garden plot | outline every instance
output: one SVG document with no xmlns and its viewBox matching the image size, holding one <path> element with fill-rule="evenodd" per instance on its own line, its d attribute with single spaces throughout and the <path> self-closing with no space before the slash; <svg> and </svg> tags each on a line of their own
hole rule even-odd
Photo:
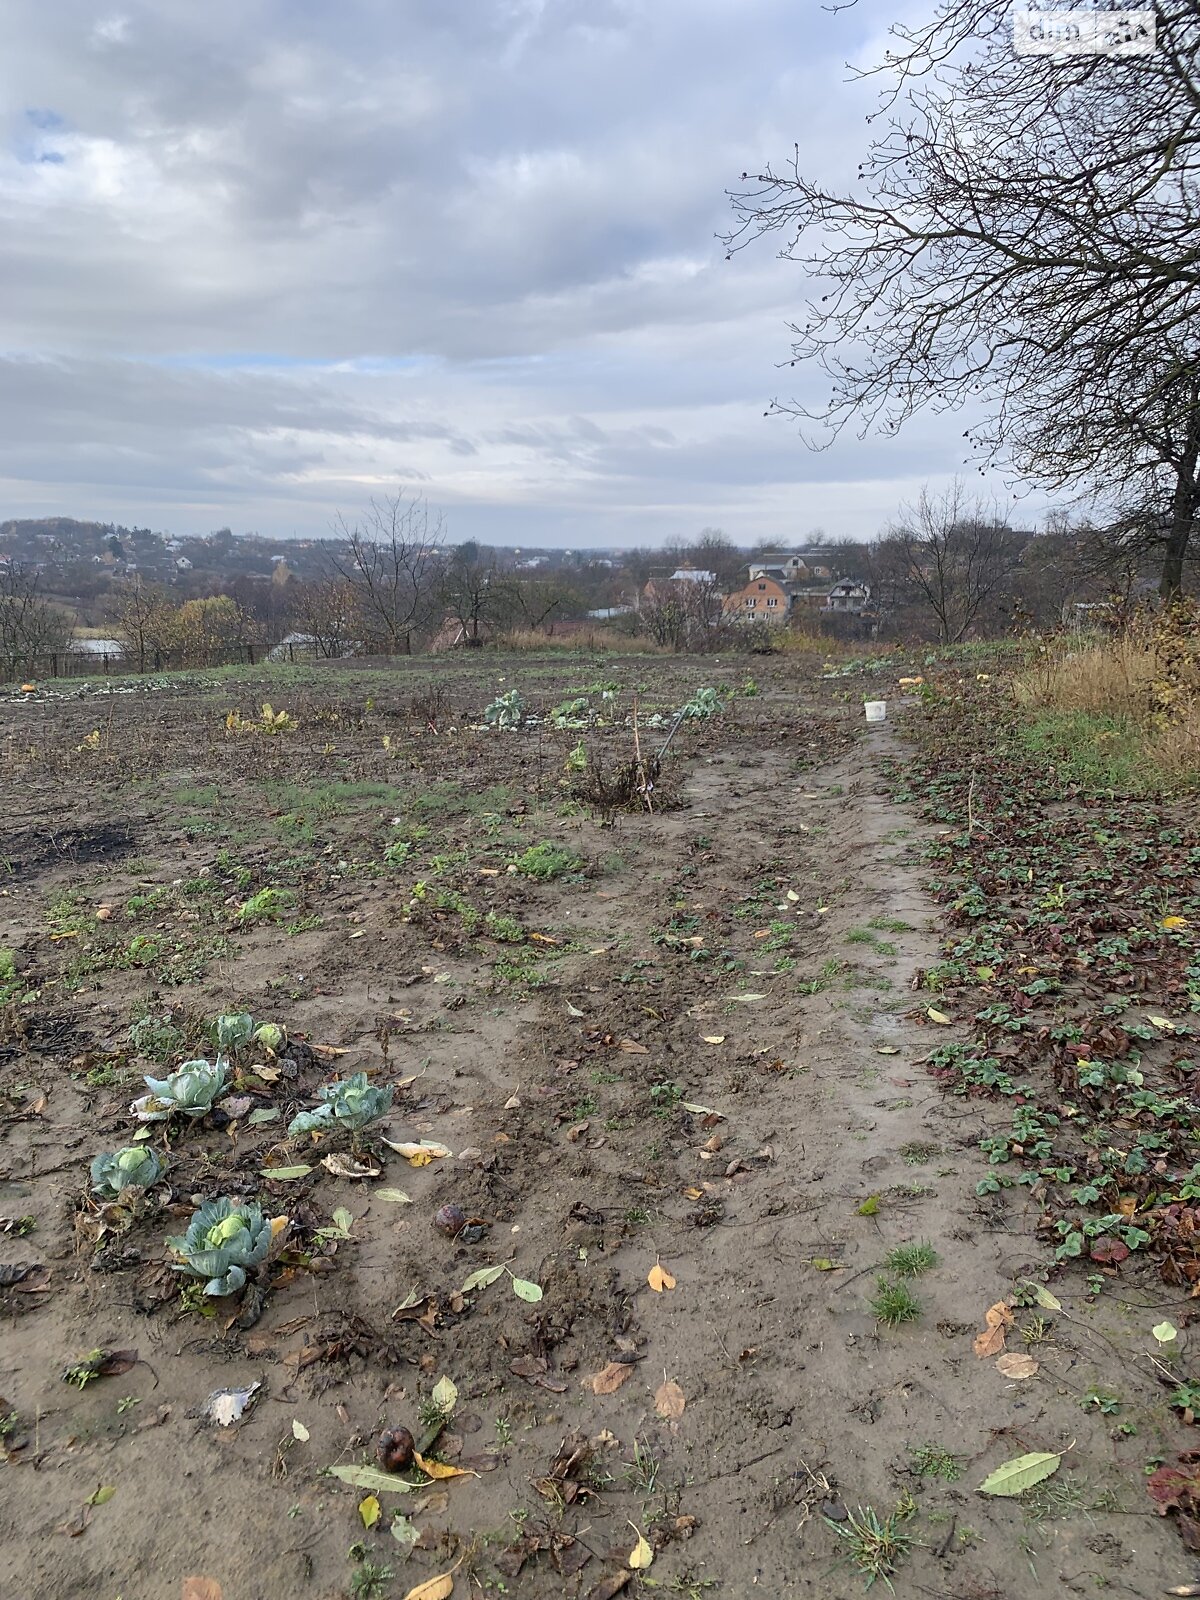
<svg viewBox="0 0 1200 1600">
<path fill-rule="evenodd" d="M 1136 1592 L 1184 1581 L 1183 1550 L 1126 1468 L 1131 1451 L 1168 1453 L 1169 1408 L 1127 1448 L 1082 1393 L 1109 1377 L 1114 1312 L 1076 1279 L 1046 1287 L 1053 1256 L 1034 1236 L 1036 1195 L 977 1196 L 1000 1117 L 986 1099 L 948 1095 L 921 1063 L 940 995 L 910 990 L 940 957 L 915 847 L 925 825 L 887 797 L 880 761 L 894 735 L 862 737 L 861 692 L 895 687 L 894 670 L 823 679 L 820 663 L 617 662 L 490 661 L 335 670 L 196 682 L 110 704 L 87 696 L 11 705 L 8 752 L 14 855 L 3 903 L 4 1441 L 13 1592 L 79 1596 L 198 1595 L 561 1595 L 859 1592 L 869 1578 L 954 1593 L 1032 1595 L 1084 1568 L 1126 1582 L 1131 1508 L 1138 1511 Z M 974 1352 L 979 1333 L 999 1328 L 998 1350 L 1027 1356 L 1018 1374 Z M 1122 1406 L 1150 1405 L 1154 1376 L 1123 1377 Z M 120 839 L 99 853 L 53 840 Z"/>
</svg>

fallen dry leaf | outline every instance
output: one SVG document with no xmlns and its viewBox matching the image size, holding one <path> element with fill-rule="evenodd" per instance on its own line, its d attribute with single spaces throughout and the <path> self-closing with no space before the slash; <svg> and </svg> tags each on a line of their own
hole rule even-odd
<svg viewBox="0 0 1200 1600">
<path fill-rule="evenodd" d="M 609 1362 L 603 1369 L 587 1380 L 594 1394 L 605 1395 L 615 1392 L 628 1378 L 632 1373 L 633 1367 L 626 1363 Z"/>
<path fill-rule="evenodd" d="M 453 1571 L 426 1581 L 409 1590 L 403 1600 L 445 1600 L 452 1593 L 454 1586 L 454 1575 Z"/>
<path fill-rule="evenodd" d="M 1000 1356 L 996 1362 L 996 1369 L 1003 1376 L 1013 1379 L 1025 1379 L 1033 1376 L 1040 1368 L 1037 1360 L 1026 1354 L 1015 1352 L 1009 1352 Z"/>
<path fill-rule="evenodd" d="M 183 1578 L 182 1596 L 180 1600 L 222 1600 L 223 1593 L 221 1584 L 214 1579 L 201 1576 L 193 1576 Z"/>
<path fill-rule="evenodd" d="M 638 1537 L 637 1543 L 628 1558 L 628 1566 L 634 1571 L 645 1570 L 652 1565 L 654 1558 L 654 1552 L 649 1543 L 634 1524 L 630 1523 Z"/>
<path fill-rule="evenodd" d="M 382 1169 L 370 1162 L 360 1162 L 345 1154 L 336 1152 L 322 1158 L 321 1163 L 333 1176 L 350 1179 L 365 1179 L 379 1176 Z"/>
<path fill-rule="evenodd" d="M 624 1038 L 618 1041 L 617 1048 L 625 1053 L 644 1054 L 649 1054 L 647 1047 L 631 1039 Z"/>
<path fill-rule="evenodd" d="M 655 1409 L 661 1417 L 674 1420 L 682 1416 L 686 1405 L 686 1398 L 680 1386 L 673 1380 L 667 1380 L 655 1392 Z"/>
<path fill-rule="evenodd" d="M 975 1353 L 979 1359 L 998 1355 L 1004 1350 L 1006 1331 L 1013 1323 L 1013 1314 L 1005 1302 L 998 1302 L 987 1310 L 985 1316 L 986 1328 L 976 1336 L 973 1346 Z"/>
<path fill-rule="evenodd" d="M 413 1451 L 413 1459 L 419 1468 L 429 1477 L 436 1480 L 448 1479 L 460 1476 L 477 1476 L 478 1474 L 467 1469 L 451 1465 L 445 1462 L 424 1457 L 420 1453 Z"/>
<path fill-rule="evenodd" d="M 676 1286 L 676 1279 L 657 1261 L 648 1274 L 647 1281 L 650 1288 L 657 1293 L 661 1293 L 665 1290 L 674 1290 Z"/>
<path fill-rule="evenodd" d="M 613 1600 L 616 1595 L 623 1592 L 633 1579 L 633 1573 L 628 1569 L 616 1573 L 607 1575 L 599 1580 L 587 1593 L 586 1600 Z"/>
<path fill-rule="evenodd" d="M 726 1035 L 713 1035 L 711 1036 L 702 1036 L 704 1042 L 711 1045 L 719 1045 L 725 1042 Z"/>
</svg>

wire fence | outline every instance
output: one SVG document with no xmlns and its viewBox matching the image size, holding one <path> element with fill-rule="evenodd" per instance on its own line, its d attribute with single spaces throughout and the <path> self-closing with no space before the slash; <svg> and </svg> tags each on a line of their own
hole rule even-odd
<svg viewBox="0 0 1200 1600">
<path fill-rule="evenodd" d="M 208 667 L 241 664 L 254 665 L 267 659 L 292 661 L 306 658 L 306 653 L 299 647 L 280 645 L 273 647 L 247 644 L 209 655 L 201 662 L 184 651 L 148 650 L 141 652 L 117 651 L 67 650 L 42 652 L 16 657 L 0 657 L 0 683 L 38 682 L 42 680 L 130 674 L 152 674 L 203 666 Z"/>
</svg>

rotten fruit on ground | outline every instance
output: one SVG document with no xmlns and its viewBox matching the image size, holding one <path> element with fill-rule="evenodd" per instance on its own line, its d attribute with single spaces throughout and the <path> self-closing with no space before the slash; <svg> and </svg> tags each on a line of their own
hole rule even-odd
<svg viewBox="0 0 1200 1600">
<path fill-rule="evenodd" d="M 384 1429 L 378 1437 L 376 1449 L 377 1460 L 383 1469 L 390 1472 L 400 1472 L 412 1465 L 415 1445 L 413 1436 L 407 1428 Z"/>
<path fill-rule="evenodd" d="M 433 1218 L 433 1228 L 447 1238 L 457 1238 L 468 1224 L 467 1213 L 458 1205 L 451 1203 L 439 1207 Z"/>
</svg>

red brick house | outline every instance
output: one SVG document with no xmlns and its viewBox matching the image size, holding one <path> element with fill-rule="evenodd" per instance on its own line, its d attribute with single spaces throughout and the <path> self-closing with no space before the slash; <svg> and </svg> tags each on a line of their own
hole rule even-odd
<svg viewBox="0 0 1200 1600">
<path fill-rule="evenodd" d="M 791 607 L 792 599 L 787 586 L 772 577 L 764 575 L 748 582 L 745 586 L 726 597 L 723 607 L 724 620 L 750 623 L 781 624 L 787 620 Z"/>
</svg>

